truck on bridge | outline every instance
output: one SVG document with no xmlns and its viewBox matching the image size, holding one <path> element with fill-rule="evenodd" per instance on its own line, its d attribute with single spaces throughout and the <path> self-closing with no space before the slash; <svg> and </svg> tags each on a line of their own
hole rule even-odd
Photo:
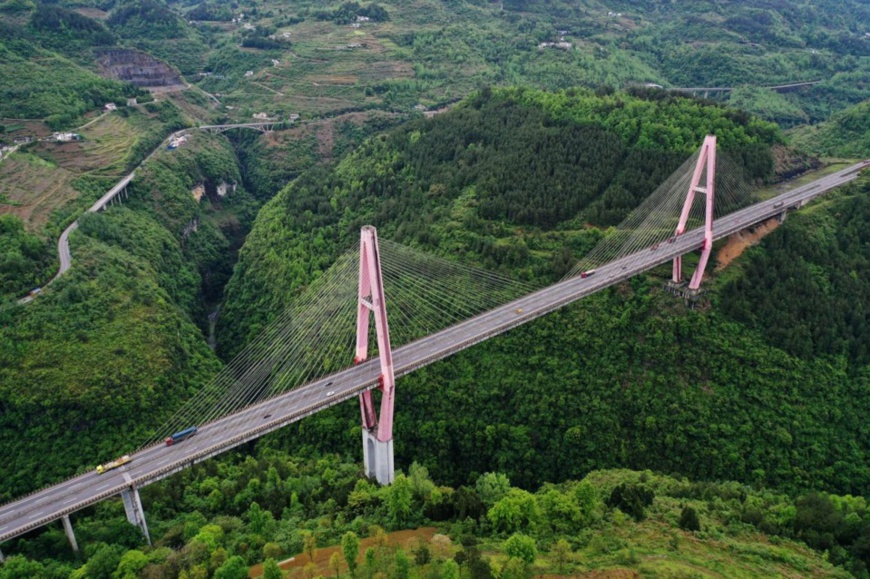
<svg viewBox="0 0 870 579">
<path fill-rule="evenodd" d="M 117 468 L 131 461 L 133 459 L 128 455 L 124 455 L 113 461 L 97 466 L 96 471 L 98 474 L 102 474 L 107 471 L 112 469 Z"/>
<path fill-rule="evenodd" d="M 186 429 L 175 433 L 165 439 L 166 446 L 170 446 L 177 443 L 182 441 L 196 434 L 197 430 L 197 426 L 192 426 Z"/>
</svg>

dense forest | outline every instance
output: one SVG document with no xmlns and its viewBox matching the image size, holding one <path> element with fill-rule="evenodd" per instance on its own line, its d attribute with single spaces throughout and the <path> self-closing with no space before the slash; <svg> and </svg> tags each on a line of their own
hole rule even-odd
<svg viewBox="0 0 870 579">
<path fill-rule="evenodd" d="M 706 480 L 733 478 L 797 491 L 808 488 L 860 493 L 868 479 L 864 360 L 857 344 L 851 359 L 842 343 L 864 333 L 856 315 L 837 309 L 855 290 L 843 282 L 861 275 L 850 257 L 842 274 L 833 271 L 826 251 L 856 252 L 844 243 L 852 227 L 844 227 L 843 242 L 835 237 L 815 238 L 814 279 L 828 278 L 828 290 L 782 307 L 771 329 L 746 319 L 742 312 L 760 316 L 778 300 L 755 301 L 772 283 L 770 275 L 737 277 L 744 291 L 731 293 L 725 277 L 711 299 L 724 305 L 706 312 L 688 311 L 659 290 L 661 276 L 642 277 L 406 377 L 399 383 L 396 450 L 399 463 L 417 460 L 450 484 L 460 485 L 482 472 L 500 469 L 524 488 L 581 476 L 592 468 L 625 466 L 675 472 Z M 637 96 L 571 91 L 554 94 L 519 91 L 485 91 L 433 120 L 413 122 L 367 143 L 334 167 L 307 172 L 265 207 L 247 241 L 229 288 L 218 337 L 222 353 L 232 352 L 282 308 L 295 288 L 306 284 L 351 242 L 361 224 L 374 223 L 386 238 L 542 283 L 554 281 L 601 237 L 585 224 L 611 225 L 638 199 L 622 188 L 627 181 L 650 187 L 663 178 L 709 130 L 719 134 L 723 150 L 738 159 L 751 150 L 745 169 L 763 180 L 773 170 L 769 147 L 781 138 L 774 128 L 716 106 L 680 98 L 645 100 Z M 349 406 L 323 413 L 263 444 L 355 452 L 357 411 Z M 794 347 L 777 335 L 795 340 L 805 331 L 826 333 L 829 342 L 816 341 L 818 350 Z M 862 181 L 835 203 L 845 206 L 869 186 Z M 573 178 L 571 190 L 583 192 L 568 204 L 556 196 Z M 807 226 L 799 219 L 787 222 L 775 239 Z M 800 319 L 809 302 L 819 308 L 818 315 Z M 615 190 L 627 195 L 623 205 L 608 201 Z M 583 168 L 582 175 L 570 173 L 571 164 Z M 798 261 L 772 253 L 769 259 Z M 686 148 L 672 149 L 680 137 Z M 852 211 L 832 209 L 832 217 Z"/>
<path fill-rule="evenodd" d="M 136 0 L 116 4 L 106 21 L 109 28 L 127 44 L 151 54 L 177 67 L 184 75 L 193 75 L 202 70 L 208 48 L 198 32 L 179 14 L 174 11 L 164 2 L 157 0 Z"/>
<path fill-rule="evenodd" d="M 721 306 L 725 314 L 762 334 L 768 342 L 800 358 L 826 357 L 835 360 L 845 360 L 859 368 L 870 363 L 870 327 L 866 310 L 870 297 L 870 248 L 866 223 L 870 218 L 870 200 L 867 196 L 868 187 L 849 187 L 825 210 L 817 208 L 796 214 L 796 226 L 775 230 L 765 241 L 764 248 L 751 249 L 741 265 L 741 275 L 732 278 L 722 287 Z"/>
<path fill-rule="evenodd" d="M 522 579 L 543 574 L 578 575 L 611 569 L 622 573 L 661 574 L 710 572 L 733 576 L 794 576 L 841 577 L 866 576 L 870 515 L 864 498 L 813 493 L 794 498 L 769 490 L 729 482 L 705 483 L 646 472 L 598 469 L 582 478 L 528 490 L 517 486 L 504 473 L 486 472 L 458 488 L 440 484 L 436 474 L 414 463 L 388 487 L 380 487 L 361 476 L 357 464 L 332 455 L 307 460 L 272 450 L 256 459 L 241 452 L 193 468 L 143 490 L 154 546 L 144 546 L 138 529 L 124 521 L 120 501 L 106 502 L 73 518 L 78 540 L 85 545 L 83 558 L 76 560 L 57 525 L 13 543 L 15 552 L 0 569 L 0 579 L 24 577 L 211 577 L 222 579 L 301 577 L 341 577 Z"/>
<path fill-rule="evenodd" d="M 552 280 L 568 271 L 553 271 L 550 258 L 535 250 L 562 250 L 560 244 L 580 258 L 599 237 L 598 231 L 582 227 L 589 222 L 604 227 L 617 223 L 686 158 L 709 132 L 717 133 L 721 147 L 743 163 L 753 180 L 773 177 L 771 146 L 782 138 L 775 126 L 721 106 L 655 92 L 599 94 L 577 89 L 554 93 L 525 90 L 485 90 L 457 107 L 428 121 L 419 119 L 368 142 L 339 163 L 335 169 L 324 167 L 305 173 L 263 209 L 229 289 L 219 336 L 221 351 L 232 354 L 267 319 L 286 304 L 289 293 L 270 290 L 277 281 L 289 290 L 307 283 L 356 237 L 360 224 L 375 223 L 390 239 L 447 254 L 470 249 L 484 267 L 518 271 L 525 279 Z M 512 227 L 521 227 L 528 231 L 557 230 L 556 236 L 541 236 L 533 249 Z"/>
<path fill-rule="evenodd" d="M 37 236 L 26 232 L 21 220 L 11 215 L 0 215 L 0 296 L 13 295 L 28 287 L 34 288 L 39 286 L 42 276 L 51 265 L 50 250 L 45 241 Z"/>
</svg>

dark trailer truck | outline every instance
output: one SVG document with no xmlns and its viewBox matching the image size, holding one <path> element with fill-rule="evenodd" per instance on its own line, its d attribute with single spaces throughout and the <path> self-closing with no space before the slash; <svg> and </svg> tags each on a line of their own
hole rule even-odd
<svg viewBox="0 0 870 579">
<path fill-rule="evenodd" d="M 197 426 L 193 426 L 184 430 L 177 432 L 170 436 L 165 439 L 166 446 L 170 446 L 177 443 L 182 441 L 196 434 L 197 430 Z"/>
</svg>

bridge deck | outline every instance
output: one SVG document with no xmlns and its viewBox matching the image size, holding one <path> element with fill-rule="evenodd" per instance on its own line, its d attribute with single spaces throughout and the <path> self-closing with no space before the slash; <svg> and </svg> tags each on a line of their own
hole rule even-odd
<svg viewBox="0 0 870 579">
<path fill-rule="evenodd" d="M 218 125 L 205 125 L 197 127 L 202 130 L 206 130 L 213 129 L 222 130 L 234 128 L 255 128 L 268 127 L 279 124 L 283 121 L 269 121 L 253 123 L 242 123 Z"/>
<path fill-rule="evenodd" d="M 123 190 L 133 179 L 135 175 L 135 170 L 122 179 L 90 207 L 88 211 L 91 212 L 97 212 L 105 208 L 106 204 Z"/>
<path fill-rule="evenodd" d="M 814 81 L 807 81 L 778 85 L 757 87 L 760 88 L 776 91 L 786 91 L 791 89 L 814 85 L 822 83 L 822 80 L 818 80 Z M 732 91 L 737 87 L 676 87 L 667 90 L 682 92 L 727 92 Z"/>
<path fill-rule="evenodd" d="M 353 398 L 361 392 L 376 387 L 379 371 L 378 361 L 374 359 L 291 391 L 200 427 L 196 436 L 174 446 L 154 445 L 134 454 L 131 463 L 102 475 L 92 471 L 19 499 L 0 507 L 0 543 L 119 493 L 131 485 L 144 486 L 326 408 Z M 396 377 L 406 374 L 629 278 L 699 248 L 704 237 L 701 228 L 684 233 L 672 243 L 664 243 L 653 249 L 646 249 L 598 268 L 594 276 L 565 280 L 395 350 L 393 354 Z M 714 235 L 718 239 L 775 216 L 789 208 L 800 207 L 812 199 L 855 178 L 858 170 L 870 164 L 866 161 L 715 221 Z"/>
</svg>

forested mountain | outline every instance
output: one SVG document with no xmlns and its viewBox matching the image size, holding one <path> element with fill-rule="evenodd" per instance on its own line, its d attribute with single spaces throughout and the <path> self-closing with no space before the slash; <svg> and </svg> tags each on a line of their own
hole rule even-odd
<svg viewBox="0 0 870 579">
<path fill-rule="evenodd" d="M 470 249 L 488 269 L 512 269 L 527 279 L 553 280 L 566 272 L 552 268 L 553 255 L 567 251 L 560 268 L 570 267 L 571 255 L 583 256 L 600 237 L 600 231 L 582 227 L 588 222 L 604 227 L 616 224 L 688 156 L 707 133 L 717 132 L 722 148 L 744 163 L 752 179 L 771 178 L 774 166 L 770 146 L 782 138 L 775 126 L 724 107 L 657 92 L 646 93 L 646 98 L 619 93 L 601 95 L 576 89 L 555 93 L 520 90 L 486 90 L 447 113 L 428 120 L 419 119 L 363 145 L 332 169 L 322 168 L 303 175 L 264 208 L 246 246 L 229 289 L 219 334 L 220 349 L 230 355 L 286 303 L 293 289 L 308 282 L 350 244 L 362 223 L 372 223 L 391 239 L 447 255 Z M 514 231 L 520 227 L 529 232 L 529 240 Z M 536 252 L 527 245 L 533 236 Z M 537 236 L 540 230 L 554 233 Z"/>
<path fill-rule="evenodd" d="M 8 500 L 117 455 L 118 451 L 131 451 L 167 415 L 221 367 L 202 336 L 207 327 L 205 304 L 219 300 L 233 260 L 226 258 L 240 245 L 256 207 L 241 186 L 224 198 L 215 191 L 220 183 L 240 184 L 234 153 L 224 138 L 198 133 L 181 149 L 160 152 L 139 169 L 125 204 L 83 217 L 70 245 L 75 265 L 27 308 L 8 303 L 0 310 L 0 443 L 0 502 Z M 34 242 L 18 230 L 21 252 L 25 257 Z"/>
<path fill-rule="evenodd" d="M 127 97 L 141 97 L 146 93 L 131 85 L 103 78 L 66 57 L 41 48 L 30 41 L 27 31 L 0 22 L 0 74 L 13 82 L 4 82 L 0 88 L 0 117 L 31 119 L 43 119 L 54 128 L 64 128 L 84 113 L 102 107 L 105 103 L 117 101 L 124 103 Z"/>
<path fill-rule="evenodd" d="M 59 96 L 67 93 L 61 83 L 41 83 L 16 64 L 11 53 L 43 69 L 43 79 L 71 78 L 65 62 L 52 60 L 61 54 L 77 63 L 73 78 L 95 72 L 94 47 L 135 47 L 168 61 L 204 90 L 222 95 L 216 114 L 239 120 L 261 110 L 280 115 L 299 113 L 310 116 L 369 109 L 410 112 L 415 105 L 432 106 L 459 99 L 482 84 L 527 85 L 550 90 L 575 86 L 624 88 L 652 83 L 668 87 L 736 87 L 736 91 L 718 95 L 737 106 L 788 126 L 826 119 L 831 113 L 870 97 L 870 42 L 866 4 L 855 0 L 834 4 L 810 2 L 652 2 L 548 1 L 488 3 L 467 0 L 328 4 L 305 0 L 288 5 L 270 0 L 244 0 L 232 6 L 156 0 L 45 3 L 11 0 L 0 4 L 0 23 L 10 78 L 18 78 L 18 87 L 46 93 L 52 109 L 37 115 L 76 115 L 84 111 Z M 763 87 L 802 81 L 822 81 L 815 85 L 778 93 Z M 6 106 L 21 106 L 26 93 L 16 92 Z M 106 85 L 99 93 L 101 100 L 115 100 Z M 30 118 L 37 116 L 8 113 L 7 117 Z M 80 80 L 78 93 L 93 81 Z"/>
<path fill-rule="evenodd" d="M 805 155 L 851 157 L 869 155 L 870 5 L 860 0 L 713 2 L 561 0 L 324 2 L 125 0 L 0 1 L 0 143 L 21 145 L 0 168 L 0 503 L 133 449 L 357 239 L 360 225 L 374 224 L 384 238 L 542 286 L 558 279 L 711 134 L 749 180 L 765 185 L 802 170 Z M 307 530 L 322 547 L 371 534 L 372 555 L 361 555 L 357 577 L 513 577 L 617 568 L 650 574 L 703 569 L 726 575 L 868 576 L 870 515 L 863 497 L 870 482 L 870 328 L 867 324 L 869 181 L 865 178 L 799 213 L 722 271 L 708 276 L 701 308 L 692 311 L 659 290 L 667 271 L 651 272 L 404 378 L 398 384 L 395 463 L 406 471 L 392 488 L 376 488 L 359 470 L 359 410 L 346 403 L 143 492 L 156 547 L 145 549 L 117 503 L 107 502 L 74 518 L 85 555 L 74 560 L 58 526 L 2 546 L 19 555 L 0 568 L 0 577 L 242 577 L 264 558 L 305 557 Z M 139 168 L 125 204 L 84 216 L 71 240 L 75 266 L 27 307 L 12 299 L 49 278 L 58 233 L 174 130 L 194 124 L 292 118 L 303 117 L 273 133 L 189 134 L 187 145 L 158 152 Z M 165 60 L 194 87 L 149 91 L 107 78 L 97 54 L 130 47 Z M 389 551 L 375 525 L 397 531 L 433 523 L 452 538 Z M 298 566 L 296 576 L 346 573 L 324 559 L 317 568 Z M 207 345 L 209 318 L 221 304 L 216 356 Z M 60 128 L 83 132 L 84 141 L 61 145 L 48 135 Z M 669 90 L 679 86 L 725 88 L 698 99 Z M 772 90 L 773 84 L 816 82 L 793 90 Z M 103 116 L 103 105 L 140 100 Z M 269 199 L 239 255 L 260 203 Z"/>
<path fill-rule="evenodd" d="M 831 263 L 828 251 L 855 253 L 854 226 L 843 225 L 842 241 L 830 236 L 813 238 L 819 255 L 806 265 L 822 289 L 793 273 L 782 274 L 807 301 L 789 299 L 770 274 L 732 277 L 713 297 L 714 308 L 706 312 L 688 311 L 658 290 L 662 278 L 642 277 L 404 378 L 399 383 L 396 449 L 399 462 L 419 461 L 451 484 L 462 484 L 477 473 L 500 469 L 524 487 L 578 476 L 599 465 L 657 469 L 707 479 L 734 478 L 792 489 L 820 488 L 859 493 L 869 479 L 864 360 L 862 315 L 841 308 L 856 291 L 845 281 L 861 278 L 860 257 Z M 373 223 L 386 238 L 544 283 L 558 278 L 601 237 L 589 224 L 611 225 L 668 174 L 709 131 L 718 133 L 723 150 L 748 159 L 745 168 L 761 180 L 772 171 L 769 147 L 781 138 L 773 127 L 720 107 L 680 98 L 646 100 L 620 93 L 602 96 L 580 90 L 551 94 L 519 90 L 483 92 L 440 117 L 410 123 L 364 145 L 335 167 L 305 174 L 262 209 L 228 289 L 219 335 L 222 352 L 232 352 L 284 307 L 296 287 L 306 284 L 358 235 L 359 225 Z M 347 406 L 319 415 L 267 444 L 356 449 L 358 410 Z M 776 239 L 807 227 L 801 218 L 787 223 Z M 834 204 L 839 208 L 869 186 L 863 182 Z M 747 263 L 745 272 L 776 271 L 777 265 L 754 265 Z M 779 307 L 776 323 L 767 328 L 763 312 Z M 832 209 L 826 220 L 840 220 L 844 210 Z M 819 315 L 802 317 L 811 302 Z M 801 262 L 775 253 L 767 259 Z M 849 209 L 856 224 L 864 211 Z"/>
</svg>

